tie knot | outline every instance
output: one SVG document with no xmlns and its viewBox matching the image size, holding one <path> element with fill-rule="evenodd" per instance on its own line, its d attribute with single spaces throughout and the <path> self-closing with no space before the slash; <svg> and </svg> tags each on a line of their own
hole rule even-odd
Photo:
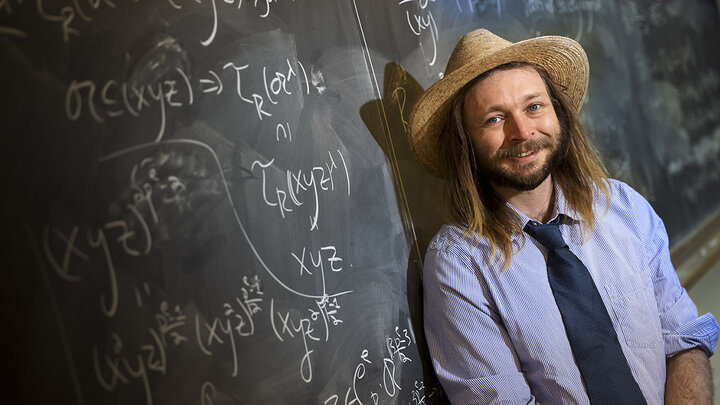
<svg viewBox="0 0 720 405">
<path fill-rule="evenodd" d="M 559 223 L 553 221 L 547 224 L 543 224 L 533 221 L 529 221 L 523 230 L 530 235 L 547 249 L 551 250 L 564 247 L 567 247 L 559 228 Z"/>
</svg>

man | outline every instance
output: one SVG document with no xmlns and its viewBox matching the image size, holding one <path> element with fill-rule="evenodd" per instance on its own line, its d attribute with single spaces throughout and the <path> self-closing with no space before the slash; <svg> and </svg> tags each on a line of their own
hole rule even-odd
<svg viewBox="0 0 720 405">
<path fill-rule="evenodd" d="M 559 404 L 712 403 L 712 384 L 708 359 L 718 340 L 718 325 L 711 313 L 698 317 L 696 307 L 680 284 L 670 261 L 666 229 L 646 200 L 624 183 L 610 179 L 577 118 L 587 90 L 589 71 L 586 54 L 577 42 L 563 37 L 540 37 L 513 44 L 483 29 L 463 35 L 453 51 L 444 77 L 421 95 L 410 117 L 410 143 L 418 159 L 430 170 L 446 179 L 449 223 L 442 227 L 428 248 L 423 276 L 425 331 L 435 370 L 452 403 Z"/>
</svg>

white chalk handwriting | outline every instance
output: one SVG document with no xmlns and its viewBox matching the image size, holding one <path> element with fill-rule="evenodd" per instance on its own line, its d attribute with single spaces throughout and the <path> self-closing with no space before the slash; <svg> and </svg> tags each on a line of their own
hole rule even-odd
<svg viewBox="0 0 720 405">
<path fill-rule="evenodd" d="M 80 240 L 78 240 L 79 226 L 73 226 L 68 234 L 59 227 L 48 225 L 44 227 L 42 234 L 43 251 L 46 259 L 55 273 L 62 279 L 69 282 L 77 283 L 83 280 L 85 276 L 79 274 L 72 263 L 81 260 L 78 266 L 82 268 L 94 264 L 97 260 L 91 260 L 90 252 L 99 249 L 102 257 L 101 261 L 104 268 L 108 285 L 106 289 L 109 293 L 109 300 L 105 292 L 99 295 L 101 313 L 108 317 L 113 317 L 117 311 L 118 303 L 118 287 L 115 267 L 105 234 L 105 230 L 114 227 L 114 221 L 108 223 L 104 228 L 86 229 L 85 238 L 81 238 L 84 243 L 84 247 L 79 246 Z M 122 238 L 128 234 L 124 233 L 117 238 L 123 244 L 128 239 Z M 61 256 L 57 254 L 58 250 L 62 252 Z M 63 258 L 58 260 L 59 256 Z"/>
<path fill-rule="evenodd" d="M 247 90 L 248 84 L 254 84 L 243 81 L 243 76 L 250 73 L 251 65 L 244 63 L 227 62 L 217 70 L 209 69 L 199 74 L 200 78 L 193 81 L 184 70 L 177 66 L 169 72 L 169 76 L 159 79 L 153 83 L 139 84 L 132 82 L 109 79 L 99 83 L 92 80 L 71 80 L 65 93 L 64 109 L 66 117 L 71 121 L 76 121 L 86 114 L 99 124 L 127 115 L 138 118 L 148 109 L 155 108 L 158 115 L 157 131 L 154 138 L 156 143 L 162 140 L 166 130 L 168 109 L 191 106 L 196 102 L 197 94 L 219 96 L 229 86 L 234 89 L 239 100 L 250 105 L 259 120 L 274 116 L 271 107 L 280 103 L 281 98 L 297 94 L 310 94 L 310 82 L 302 62 L 285 58 L 282 62 L 282 68 L 269 70 L 267 66 L 262 66 L 262 83 L 257 86 L 257 90 Z M 292 137 L 289 123 L 276 125 L 276 139 Z"/>
<path fill-rule="evenodd" d="M 223 171 L 223 167 L 215 151 L 205 143 L 196 140 L 188 139 L 163 140 L 159 144 L 166 146 L 178 145 L 193 146 L 208 153 L 215 165 L 219 179 L 219 186 L 224 192 L 226 198 L 232 209 L 233 215 L 241 233 L 261 266 L 272 278 L 276 283 L 284 289 L 300 297 L 315 299 L 322 299 L 326 295 L 331 298 L 347 294 L 353 291 L 349 290 L 328 294 L 322 293 L 304 292 L 296 290 L 284 282 L 273 270 L 269 268 L 257 249 L 241 220 L 231 194 L 228 183 Z M 100 163 L 108 162 L 132 152 L 158 147 L 157 143 L 145 143 L 114 152 L 101 158 Z M 350 193 L 349 182 L 349 177 L 347 180 L 347 192 Z M 339 154 L 343 164 L 347 169 L 342 154 Z"/>
<path fill-rule="evenodd" d="M 112 79 L 108 80 L 99 87 L 92 80 L 72 80 L 66 92 L 65 105 L 65 111 L 67 118 L 71 121 L 77 121 L 86 109 L 95 122 L 105 123 L 106 119 L 120 117 L 127 113 L 137 118 L 146 109 L 150 108 L 155 104 L 158 108 L 159 118 L 158 129 L 155 138 L 156 142 L 160 141 L 164 135 L 166 124 L 166 109 L 170 107 L 179 108 L 193 103 L 193 90 L 181 69 L 176 68 L 176 72 L 181 77 L 164 79 L 156 83 L 139 86 L 131 85 L 125 82 L 120 83 Z M 185 90 L 185 97 L 183 101 L 179 95 L 181 90 Z"/>
<path fill-rule="evenodd" d="M 317 342 L 321 340 L 314 334 L 315 330 L 310 319 L 303 317 L 291 317 L 292 313 L 289 311 L 275 311 L 274 303 L 274 299 L 271 299 L 270 309 L 271 325 L 276 336 L 280 342 L 285 342 L 284 336 L 287 338 L 292 339 L 299 336 L 302 340 L 304 348 L 299 367 L 301 379 L 306 383 L 311 382 L 313 377 L 313 369 L 312 354 L 315 350 L 310 348 L 309 341 Z"/>
<path fill-rule="evenodd" d="M 115 1 L 107 0 L 66 0 L 54 1 L 38 0 L 32 1 L 14 0 L 0 0 L 0 11 L 10 15 L 19 7 L 35 5 L 35 11 L 38 17 L 45 21 L 58 24 L 63 42 L 68 43 L 74 38 L 81 36 L 83 27 L 96 19 L 100 12 L 113 12 L 117 7 Z M 199 41 L 204 47 L 212 44 L 219 28 L 219 12 L 224 14 L 240 11 L 244 0 L 166 0 L 167 5 L 175 10 L 181 10 L 187 7 L 210 7 L 212 14 L 207 36 Z M 245 4 L 250 4 L 257 12 L 258 18 L 265 18 L 269 16 L 273 4 L 278 4 L 281 0 L 247 0 Z M 9 35 L 21 37 L 25 37 L 29 34 L 20 28 L 0 26 L 0 35 Z M 296 0 L 284 2 L 292 5 Z M 227 9 L 218 10 L 218 4 L 222 7 Z M 138 4 L 139 0 L 134 0 L 133 2 Z M 198 22 L 205 23 L 206 19 Z M 120 6 L 128 6 L 126 3 Z"/>
<path fill-rule="evenodd" d="M 147 329 L 148 336 L 145 342 L 139 346 L 138 351 L 133 351 L 125 346 L 121 337 L 115 333 L 110 334 L 110 349 L 103 351 L 95 344 L 92 349 L 92 356 L 93 368 L 97 381 L 102 388 L 108 391 L 116 390 L 118 382 L 126 385 L 132 383 L 136 379 L 142 383 L 146 405 L 152 405 L 153 401 L 149 372 L 155 372 L 165 376 L 167 369 L 167 356 L 168 340 L 175 346 L 179 346 L 188 339 L 178 330 L 186 325 L 186 317 L 177 305 L 171 308 L 167 301 L 162 301 L 159 310 L 155 315 L 156 321 L 156 327 Z"/>
<path fill-rule="evenodd" d="M 397 5 L 402 5 L 408 3 L 416 3 L 416 6 L 412 12 L 408 7 L 406 10 L 406 21 L 411 33 L 419 38 L 419 45 L 429 66 L 435 65 L 437 58 L 439 32 L 432 12 L 429 8 L 429 2 L 435 3 L 435 0 L 401 0 Z M 431 46 L 429 52 L 426 52 L 422 37 L 424 33 L 427 33 Z"/>
<path fill-rule="evenodd" d="M 193 200 L 189 198 L 186 183 L 191 176 L 203 176 L 203 192 L 212 194 L 213 188 L 209 184 L 204 172 L 197 167 L 194 168 L 197 173 L 187 174 L 180 162 L 188 163 L 188 157 L 171 152 L 160 152 L 154 156 L 144 158 L 132 167 L 128 177 L 129 193 L 121 197 L 109 207 L 113 218 L 98 226 L 81 227 L 77 225 L 66 228 L 50 225 L 45 226 L 42 233 L 42 246 L 45 258 L 56 275 L 67 282 L 80 283 L 86 276 L 78 269 L 87 269 L 99 265 L 104 269 L 108 285 L 107 292 L 100 295 L 101 312 L 108 317 L 113 317 L 117 311 L 118 303 L 118 290 L 116 269 L 112 251 L 111 245 L 127 256 L 138 257 L 147 255 L 151 252 L 153 243 L 152 228 L 160 223 L 160 213 L 167 215 L 167 207 L 173 207 L 173 211 L 181 214 L 191 209 Z M 141 295 L 136 291 L 136 301 L 142 306 Z M 98 260 L 95 252 L 99 252 L 102 258 Z"/>
<path fill-rule="evenodd" d="M 232 376 L 236 377 L 238 373 L 238 353 L 236 339 L 244 338 L 255 334 L 255 325 L 254 316 L 262 310 L 263 294 L 258 276 L 248 279 L 247 276 L 242 279 L 244 286 L 240 288 L 241 296 L 237 296 L 223 304 L 223 315 L 212 319 L 211 322 L 201 321 L 198 314 L 195 318 L 195 332 L 196 342 L 201 351 L 208 356 L 213 356 L 213 346 L 229 343 L 232 352 L 233 366 Z"/>
<path fill-rule="evenodd" d="M 365 378 L 367 365 L 374 364 L 370 359 L 371 355 L 366 348 L 361 352 L 360 359 L 355 369 L 352 382 L 342 394 L 333 394 L 324 401 L 323 405 L 361 405 L 365 403 L 376 405 L 382 397 L 394 398 L 402 388 L 397 381 L 397 366 L 412 360 L 404 353 L 414 342 L 408 329 L 396 326 L 393 334 L 386 335 L 386 346 L 387 352 L 379 363 L 382 367 L 382 381 L 378 386 L 382 389 L 377 392 L 373 391 L 374 387 L 362 390 L 358 389 L 358 383 Z M 415 404 L 424 404 L 425 398 L 422 382 L 415 381 L 412 397 Z"/>
<path fill-rule="evenodd" d="M 251 171 L 258 174 L 262 182 L 262 198 L 265 204 L 270 207 L 276 207 L 283 219 L 296 208 L 302 206 L 308 201 L 305 195 L 310 194 L 311 212 L 309 224 L 310 230 L 318 230 L 318 220 L 320 212 L 320 193 L 335 191 L 336 187 L 335 176 L 337 175 L 335 171 L 341 164 L 346 182 L 346 194 L 350 196 L 350 183 L 348 169 L 343 154 L 339 149 L 335 151 L 328 151 L 326 161 L 308 170 L 286 170 L 280 185 L 274 186 L 270 185 L 270 176 L 277 178 L 277 170 L 274 166 L 274 158 L 266 162 L 258 160 L 254 161 L 251 166 Z"/>
<path fill-rule="evenodd" d="M 336 272 L 342 271 L 342 264 L 343 259 L 337 256 L 337 249 L 333 246 L 324 246 L 317 250 L 317 256 L 315 256 L 313 252 L 307 252 L 307 250 L 304 246 L 299 256 L 294 253 L 291 253 L 292 258 L 296 260 L 299 263 L 300 267 L 299 271 L 301 276 L 305 274 L 309 275 L 313 275 L 315 270 L 320 270 L 324 275 L 325 263 L 327 263 L 331 271 Z M 306 253 L 310 260 L 311 268 L 308 267 L 306 260 Z"/>
<path fill-rule="evenodd" d="M 29 34 L 25 31 L 16 27 L 1 25 L 0 23 L 0 36 L 5 35 L 15 37 L 26 38 Z M 4 13 L 5 15 L 10 16 L 14 13 L 15 7 L 22 5 L 22 0 L 16 0 L 15 5 L 9 0 L 0 0 L 0 15 Z"/>
</svg>

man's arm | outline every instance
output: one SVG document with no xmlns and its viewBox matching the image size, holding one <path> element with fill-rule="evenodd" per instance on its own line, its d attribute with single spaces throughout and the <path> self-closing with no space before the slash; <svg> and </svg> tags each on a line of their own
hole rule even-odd
<svg viewBox="0 0 720 405">
<path fill-rule="evenodd" d="M 530 390 L 525 375 L 519 370 L 519 362 L 506 331 L 493 312 L 484 290 L 475 275 L 470 258 L 459 252 L 452 254 L 430 248 L 425 260 L 424 275 L 424 327 L 434 368 L 452 404 L 479 405 L 504 403 L 519 404 L 535 404 L 536 400 Z"/>
<path fill-rule="evenodd" d="M 705 352 L 702 349 L 694 348 L 680 352 L 673 356 L 667 359 L 667 373 L 665 395 L 665 402 L 668 405 L 685 404 L 701 405 L 712 404 L 713 394 L 711 371 L 709 360 Z"/>
<path fill-rule="evenodd" d="M 699 316 L 696 306 L 680 283 L 670 257 L 668 237 L 664 224 L 646 200 L 633 190 L 626 186 L 618 188 L 624 190 L 633 201 L 633 211 L 637 217 L 638 223 L 637 228 L 646 231 L 638 235 L 641 241 L 646 241 L 646 252 L 662 329 L 666 361 L 665 403 L 670 404 L 712 404 L 712 383 L 708 356 L 712 355 L 718 340 L 720 329 L 714 317 L 709 313 Z"/>
</svg>

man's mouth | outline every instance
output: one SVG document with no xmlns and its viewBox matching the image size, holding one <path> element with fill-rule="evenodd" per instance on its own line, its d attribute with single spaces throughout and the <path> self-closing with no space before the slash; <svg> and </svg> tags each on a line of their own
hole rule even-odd
<svg viewBox="0 0 720 405">
<path fill-rule="evenodd" d="M 526 160 L 537 154 L 538 150 L 528 150 L 524 151 L 521 151 L 513 153 L 506 154 L 506 158 L 512 159 L 517 161 L 520 160 Z"/>
</svg>

